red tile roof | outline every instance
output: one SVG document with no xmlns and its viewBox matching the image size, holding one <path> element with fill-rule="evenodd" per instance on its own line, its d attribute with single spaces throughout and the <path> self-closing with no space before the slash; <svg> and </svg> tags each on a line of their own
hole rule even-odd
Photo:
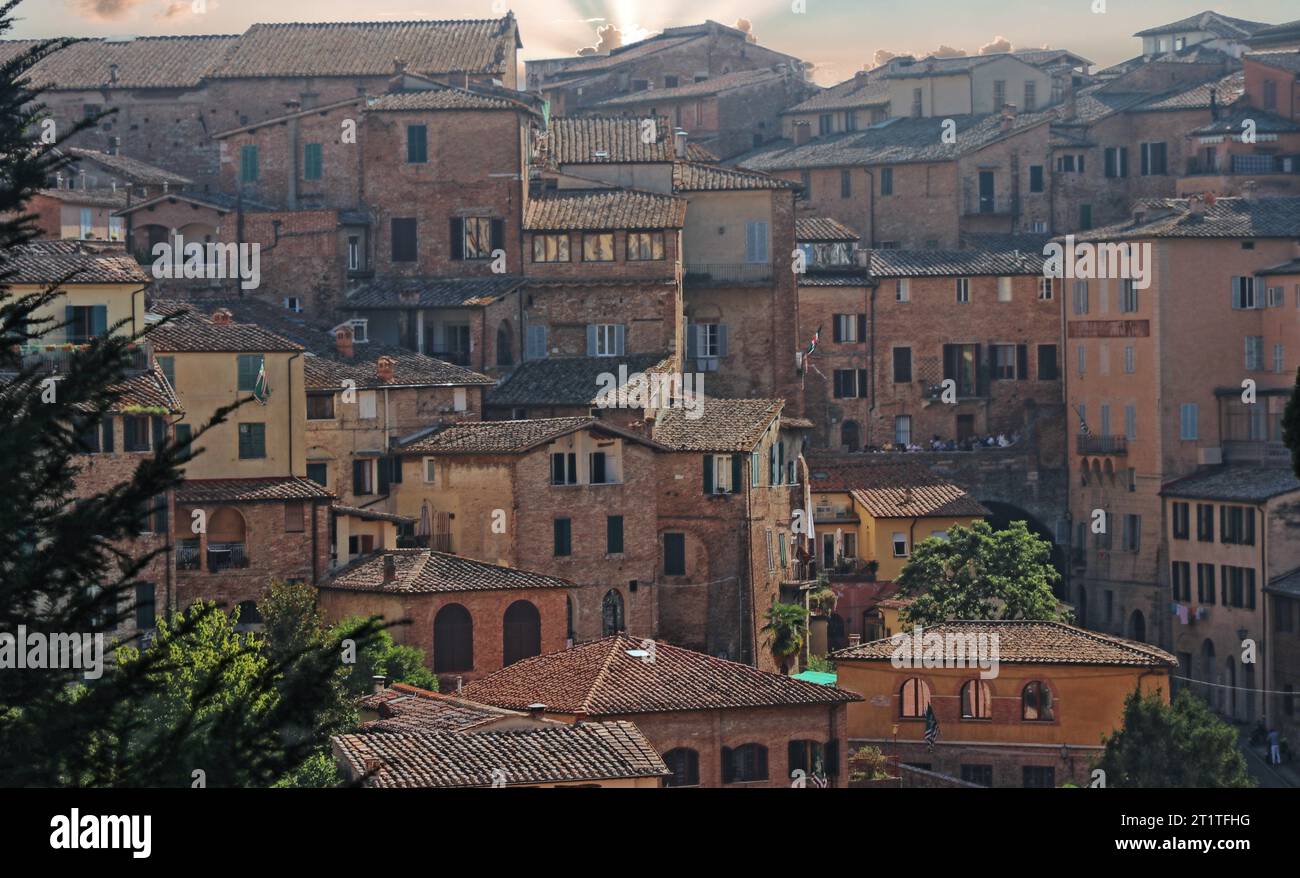
<svg viewBox="0 0 1300 878">
<path fill-rule="evenodd" d="M 672 127 L 666 117 L 656 117 L 653 140 L 644 143 L 642 119 L 631 117 L 584 116 L 580 117 L 555 117 L 550 120 L 548 130 L 539 146 L 552 164 L 627 163 L 646 163 L 671 162 L 675 160 Z"/>
<path fill-rule="evenodd" d="M 221 324 L 206 315 L 191 310 L 182 314 L 172 308 L 175 303 L 155 302 L 150 306 L 154 314 L 172 315 L 171 321 L 155 326 L 148 338 L 158 353 L 246 352 L 251 353 L 296 352 L 304 350 L 303 346 L 268 331 L 254 324 L 238 323 Z"/>
<path fill-rule="evenodd" d="M 128 284 L 138 286 L 150 283 L 151 278 L 133 258 L 126 255 L 120 246 L 98 245 L 69 240 L 32 242 L 23 246 L 0 252 L 0 282 L 8 284 L 46 284 L 62 281 L 61 286 L 80 284 Z"/>
<path fill-rule="evenodd" d="M 785 402 L 779 399 L 719 399 L 707 397 L 694 401 L 701 406 L 698 418 L 685 408 L 660 409 L 653 431 L 654 440 L 676 451 L 707 451 L 711 452 L 752 451 L 767 430 L 779 417 Z"/>
<path fill-rule="evenodd" d="M 618 634 L 548 655 L 522 660 L 466 686 L 463 693 L 468 698 L 510 709 L 524 709 L 535 703 L 545 704 L 549 713 L 595 717 L 681 711 L 833 704 L 862 700 L 855 693 L 779 675 L 660 642 L 647 643 L 624 634 Z"/>
<path fill-rule="evenodd" d="M 78 42 L 49 55 L 31 70 L 30 83 L 52 90 L 117 89 L 134 88 L 192 88 L 199 85 L 210 69 L 221 61 L 240 38 L 228 35 L 208 36 L 171 36 L 95 39 Z M 0 43 L 0 57 L 7 56 L 22 47 L 14 43 Z M 117 81 L 112 82 L 114 64 L 117 69 Z"/>
<path fill-rule="evenodd" d="M 293 476 L 283 477 L 209 479 L 188 479 L 182 482 L 176 493 L 176 503 L 181 504 L 200 504 L 234 502 L 278 502 L 300 500 L 330 499 L 334 496 L 315 481 Z"/>
<path fill-rule="evenodd" d="M 762 173 L 689 161 L 676 161 L 673 167 L 673 182 L 674 192 L 794 189 L 798 184 Z"/>
<path fill-rule="evenodd" d="M 580 429 L 590 429 L 606 435 L 613 435 L 650 445 L 654 445 L 644 437 L 602 421 L 592 416 L 567 417 L 504 421 L 470 422 L 450 425 L 429 434 L 402 441 L 398 447 L 399 453 L 432 455 L 453 454 L 521 454 Z"/>
<path fill-rule="evenodd" d="M 873 517 L 894 518 L 933 517 L 982 517 L 992 514 L 959 486 L 937 475 L 922 465 L 893 460 L 879 463 L 841 462 L 818 458 L 809 463 L 811 490 L 815 493 L 850 493 Z"/>
<path fill-rule="evenodd" d="M 422 549 L 394 549 L 366 556 L 340 569 L 318 586 L 324 589 L 375 592 L 408 593 L 442 593 L 514 589 L 565 588 L 574 585 L 566 580 L 516 568 L 488 563 L 454 555 Z M 383 582 L 387 556 L 392 556 L 396 577 L 390 583 Z"/>
<path fill-rule="evenodd" d="M 1163 667 L 1170 668 L 1178 665 L 1174 656 L 1154 646 L 1079 628 L 1059 622 L 1024 620 L 952 621 L 923 628 L 924 635 L 997 635 L 998 662 L 1014 664 L 1053 664 Z M 890 661 L 896 645 L 890 637 L 837 651 L 831 655 L 836 660 Z"/>
<path fill-rule="evenodd" d="M 359 702 L 360 709 L 378 712 L 380 718 L 363 724 L 363 730 L 370 732 L 430 732 L 451 730 L 462 731 L 496 723 L 503 720 L 527 720 L 528 714 L 482 704 L 458 697 L 429 691 L 405 684 L 396 684 L 380 692 L 365 696 Z"/>
<path fill-rule="evenodd" d="M 547 723 L 531 728 L 502 731 L 447 731 L 427 733 L 378 733 L 343 735 L 331 739 L 351 778 L 364 778 L 363 786 L 385 788 L 460 788 L 594 782 L 613 780 L 662 777 L 671 773 L 642 733 L 630 722 L 602 723 Z"/>
<path fill-rule="evenodd" d="M 642 229 L 678 229 L 684 226 L 687 203 L 684 199 L 662 194 L 626 189 L 570 189 L 547 192 L 529 200 L 524 219 L 524 229 L 543 231 Z"/>
<path fill-rule="evenodd" d="M 860 237 L 858 233 L 839 221 L 831 217 L 807 217 L 796 219 L 796 229 L 795 236 L 797 241 L 804 242 L 835 241 L 857 241 Z"/>
</svg>

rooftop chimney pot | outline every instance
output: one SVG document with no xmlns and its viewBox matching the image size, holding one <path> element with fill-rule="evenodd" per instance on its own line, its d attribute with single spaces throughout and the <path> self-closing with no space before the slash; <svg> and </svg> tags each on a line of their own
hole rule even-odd
<svg viewBox="0 0 1300 878">
<path fill-rule="evenodd" d="M 227 326 L 233 324 L 233 317 L 232 312 L 225 308 L 219 308 L 212 314 L 211 321 L 215 325 Z"/>
<path fill-rule="evenodd" d="M 383 556 L 383 582 L 386 584 L 396 581 L 396 568 L 394 556 L 390 553 Z"/>
<path fill-rule="evenodd" d="M 807 144 L 811 138 L 811 126 L 809 122 L 801 120 L 796 122 L 794 126 L 794 135 L 795 145 L 799 146 Z"/>
<path fill-rule="evenodd" d="M 353 335 L 351 329 L 345 326 L 340 326 L 335 331 L 336 350 L 342 357 L 351 358 L 354 352 L 353 339 Z"/>
</svg>

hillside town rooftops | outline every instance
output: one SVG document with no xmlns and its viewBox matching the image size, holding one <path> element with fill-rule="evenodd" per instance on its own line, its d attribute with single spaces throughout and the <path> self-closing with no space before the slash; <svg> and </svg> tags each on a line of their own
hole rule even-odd
<svg viewBox="0 0 1300 878">
<path fill-rule="evenodd" d="M 666 116 L 654 118 L 654 137 L 647 142 L 642 133 L 648 131 L 640 118 L 619 116 L 553 117 L 539 145 L 540 151 L 556 166 L 575 164 L 646 163 L 672 162 L 676 159 L 672 128 Z"/>
<path fill-rule="evenodd" d="M 1197 31 L 1210 33 L 1220 37 L 1231 38 L 1247 37 L 1272 27 L 1269 23 L 1230 17 L 1214 11 L 1207 10 L 1201 13 L 1169 23 L 1151 27 L 1135 33 L 1135 37 L 1157 36 Z"/>
<path fill-rule="evenodd" d="M 75 159 L 95 163 L 128 183 L 136 185 L 160 185 L 167 183 L 178 188 L 193 185 L 193 180 L 179 174 L 119 153 L 112 154 L 90 149 L 77 147 L 67 147 L 62 150 Z"/>
<path fill-rule="evenodd" d="M 768 69 L 737 71 L 698 81 L 684 83 L 676 87 L 639 91 L 607 99 L 594 106 L 598 107 L 610 107 L 717 96 L 730 90 L 784 81 L 787 77 L 787 73 Z"/>
<path fill-rule="evenodd" d="M 303 346 L 254 324 L 233 322 L 228 312 L 218 312 L 211 317 L 194 310 L 185 310 L 184 305 L 171 301 L 158 301 L 149 306 L 153 314 L 171 319 L 156 324 L 148 336 L 155 350 L 161 353 L 198 353 L 227 352 L 243 353 L 298 352 L 304 350 Z"/>
<path fill-rule="evenodd" d="M 1037 250 L 992 250 L 988 249 L 938 250 L 877 249 L 870 252 L 869 271 L 873 278 L 955 276 L 995 276 L 1042 275 L 1044 259 L 1041 247 Z"/>
<path fill-rule="evenodd" d="M 490 386 L 496 384 L 492 378 L 446 361 L 401 348 L 370 343 L 354 345 L 352 358 L 336 353 L 309 355 L 304 362 L 304 379 L 307 390 L 339 390 L 346 379 L 352 381 L 357 389 L 413 387 L 445 387 Z M 378 361 L 386 358 L 392 377 L 381 376 Z"/>
<path fill-rule="evenodd" d="M 335 571 L 318 585 L 322 589 L 413 594 L 448 593 L 518 589 L 567 588 L 574 584 L 567 580 L 513 567 L 508 567 L 426 549 L 392 549 L 364 556 Z"/>
<path fill-rule="evenodd" d="M 1092 230 L 1076 236 L 1076 240 L 1083 242 L 1134 240 L 1152 238 L 1300 238 L 1300 196 L 1260 196 L 1255 198 L 1237 197 L 1195 201 L 1191 199 L 1141 199 L 1134 205 L 1134 218 L 1126 222 Z"/>
<path fill-rule="evenodd" d="M 967 517 L 982 518 L 992 514 L 961 487 L 935 474 L 922 465 L 901 461 L 892 461 L 885 463 L 815 459 L 809 465 L 809 486 L 813 493 L 849 493 L 868 513 L 877 518 L 948 517 Z"/>
<path fill-rule="evenodd" d="M 1160 494 L 1167 497 L 1261 503 L 1277 496 L 1300 491 L 1300 482 L 1290 467 L 1225 465 L 1179 479 L 1164 485 Z"/>
<path fill-rule="evenodd" d="M 798 218 L 795 223 L 795 239 L 800 242 L 855 242 L 860 239 L 860 235 L 846 225 L 831 217 L 821 216 Z"/>
<path fill-rule="evenodd" d="M 37 194 L 58 200 L 72 205 L 101 207 L 115 210 L 126 207 L 128 201 L 128 193 L 126 189 L 122 188 L 115 191 L 109 188 L 82 189 L 78 188 L 48 188 L 39 190 Z"/>
<path fill-rule="evenodd" d="M 1258 53 L 1251 53 L 1243 56 L 1248 60 L 1264 64 L 1277 69 L 1286 70 L 1300 75 L 1300 50 L 1286 52 Z M 1300 21 L 1295 24 L 1300 25 Z M 1300 32 L 1300 27 L 1296 28 Z"/>
<path fill-rule="evenodd" d="M 54 91 L 148 88 L 196 88 L 241 38 L 229 35 L 207 36 L 167 36 L 85 39 L 50 54 L 33 67 L 28 76 L 31 85 Z M 0 41 L 0 64 L 43 41 L 25 40 L 21 41 Z"/>
<path fill-rule="evenodd" d="M 366 108 L 369 112 L 390 112 L 468 110 L 516 110 L 527 109 L 523 104 L 501 97 L 448 86 L 392 92 L 367 99 Z"/>
</svg>

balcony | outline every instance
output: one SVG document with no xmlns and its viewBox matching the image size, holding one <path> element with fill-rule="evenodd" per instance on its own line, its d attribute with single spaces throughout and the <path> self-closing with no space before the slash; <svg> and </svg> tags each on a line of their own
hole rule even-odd
<svg viewBox="0 0 1300 878">
<path fill-rule="evenodd" d="M 769 282 L 774 274 L 771 262 L 755 262 L 753 263 L 685 263 L 684 268 L 684 282 L 696 284 L 746 284 Z"/>
<path fill-rule="evenodd" d="M 427 355 L 459 366 L 466 367 L 470 366 L 470 351 L 427 351 Z"/>
<path fill-rule="evenodd" d="M 1076 446 L 1079 454 L 1127 455 L 1127 437 L 1120 435 L 1110 435 L 1078 434 L 1076 441 Z"/>
<path fill-rule="evenodd" d="M 0 362 L 0 374 L 13 374 L 30 369 L 42 374 L 63 374 L 68 373 L 74 353 L 86 349 L 89 345 L 82 343 L 25 343 L 12 346 L 9 355 Z M 128 351 L 128 357 L 125 368 L 128 375 L 146 372 L 150 367 L 150 349 L 146 342 L 132 344 Z"/>
<path fill-rule="evenodd" d="M 240 569 L 247 568 L 249 564 L 244 543 L 209 543 L 207 549 L 208 571 L 214 573 L 229 569 Z"/>
<path fill-rule="evenodd" d="M 199 539 L 181 540 L 177 545 L 176 564 L 178 570 L 201 570 L 201 548 Z"/>
</svg>

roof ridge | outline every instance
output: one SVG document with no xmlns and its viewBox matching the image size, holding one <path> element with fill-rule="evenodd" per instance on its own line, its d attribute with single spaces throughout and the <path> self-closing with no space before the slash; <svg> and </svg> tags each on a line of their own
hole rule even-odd
<svg viewBox="0 0 1300 878">
<path fill-rule="evenodd" d="M 610 648 L 605 657 L 598 672 L 589 686 L 581 704 L 584 714 L 588 716 L 592 715 L 593 704 L 597 692 L 610 674 L 617 654 L 622 647 L 623 640 L 631 640 L 623 631 L 610 636 Z"/>
</svg>

